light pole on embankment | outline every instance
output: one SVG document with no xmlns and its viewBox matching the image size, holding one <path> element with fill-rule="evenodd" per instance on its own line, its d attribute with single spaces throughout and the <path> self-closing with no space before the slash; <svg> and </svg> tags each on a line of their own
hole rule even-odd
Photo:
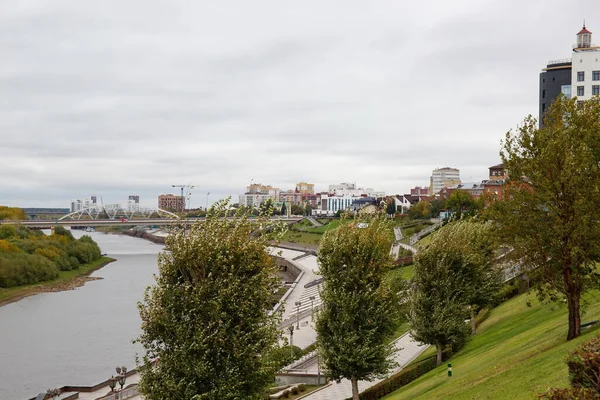
<svg viewBox="0 0 600 400">
<path fill-rule="evenodd" d="M 116 367 L 117 376 L 112 376 L 109 379 L 109 387 L 111 388 L 111 392 L 114 392 L 115 395 L 114 398 L 116 400 L 120 399 L 119 393 L 121 393 L 126 382 L 126 378 L 127 368 L 124 366 L 120 367 Z M 121 389 L 115 389 L 117 382 L 119 383 Z"/>
<path fill-rule="evenodd" d="M 293 324 L 289 326 L 288 329 L 290 336 L 290 348 L 291 356 L 292 360 L 294 358 L 293 345 L 293 336 L 294 328 Z"/>
<path fill-rule="evenodd" d="M 314 321 L 314 304 L 315 296 L 310 296 L 309 299 L 311 302 L 311 321 Z"/>
<path fill-rule="evenodd" d="M 296 320 L 297 324 L 296 325 L 296 329 L 300 330 L 299 319 L 299 309 L 302 303 L 300 301 L 296 301 L 295 304 L 297 308 Z"/>
</svg>

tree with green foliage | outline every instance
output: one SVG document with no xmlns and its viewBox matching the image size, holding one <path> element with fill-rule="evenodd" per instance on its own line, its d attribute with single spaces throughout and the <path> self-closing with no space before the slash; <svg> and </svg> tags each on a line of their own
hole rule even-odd
<svg viewBox="0 0 600 400">
<path fill-rule="evenodd" d="M 285 200 L 282 204 L 281 211 L 281 215 L 283 216 L 287 216 L 287 207 L 285 203 Z"/>
<path fill-rule="evenodd" d="M 529 115 L 517 130 L 508 132 L 501 151 L 502 159 L 509 174 L 504 199 L 495 203 L 489 213 L 499 228 L 500 235 L 514 250 L 512 254 L 540 283 L 537 287 L 541 299 L 564 300 L 568 308 L 568 340 L 580 336 L 581 314 L 581 295 L 588 289 L 599 286 L 600 280 L 596 265 L 600 258 L 600 222 L 598 218 L 598 206 L 600 199 L 600 98 L 596 97 L 582 103 L 561 96 L 555 100 L 545 115 L 543 128 L 539 128 L 536 120 Z"/>
<path fill-rule="evenodd" d="M 397 324 L 399 315 L 398 296 L 400 284 L 386 279 L 386 274 L 393 265 L 393 261 L 389 254 L 391 243 L 389 227 L 381 217 L 362 221 L 369 225 L 358 224 L 358 220 L 343 220 L 338 229 L 326 232 L 321 241 L 318 256 L 320 272 L 324 279 L 321 295 L 323 305 L 316 322 L 316 329 L 318 334 L 317 345 L 329 377 L 336 380 L 346 378 L 352 382 L 353 399 L 358 399 L 358 380 L 370 380 L 385 374 L 394 364 L 390 358 L 394 351 L 394 346 L 389 340 Z"/>
<path fill-rule="evenodd" d="M 311 204 L 307 203 L 305 206 L 305 215 L 310 216 L 312 215 L 313 206 L 312 208 Z"/>
<path fill-rule="evenodd" d="M 475 312 L 479 309 L 489 306 L 496 298 L 502 282 L 500 273 L 493 264 L 495 244 L 491 225 L 487 223 L 460 221 L 446 226 L 435 233 L 429 246 L 415 256 L 415 273 L 410 301 L 410 310 L 409 317 L 413 335 L 417 340 L 436 346 L 438 365 L 442 360 L 442 352 L 447 345 L 462 345 L 468 333 L 464 320 L 470 311 L 472 324 L 472 334 L 476 333 Z"/>
<path fill-rule="evenodd" d="M 303 207 L 295 204 L 292 204 L 291 207 L 291 214 L 294 215 L 304 215 L 304 213 L 305 211 Z"/>
<path fill-rule="evenodd" d="M 435 218 L 439 218 L 439 217 L 441 210 L 445 208 L 445 201 L 441 199 L 435 199 L 430 202 L 430 213 L 431 217 Z"/>
<path fill-rule="evenodd" d="M 182 230 L 168 237 L 165 251 L 159 255 L 159 273 L 155 285 L 147 289 L 143 301 L 139 306 L 142 323 L 142 333 L 137 340 L 146 349 L 142 362 L 140 389 L 146 399 L 264 399 L 267 387 L 274 381 L 275 366 L 268 355 L 276 350 L 279 334 L 277 316 L 269 316 L 272 294 L 278 287 L 277 266 L 265 249 L 272 236 L 256 234 L 256 227 L 270 225 L 272 233 L 278 233 L 281 226 L 268 221 L 268 214 L 251 221 L 241 208 L 231 220 L 219 218 L 228 209 L 228 201 L 218 201 L 211 207 L 204 222 L 197 223 L 188 230 Z M 161 360 L 153 367 L 155 357 Z"/>
<path fill-rule="evenodd" d="M 422 200 L 409 208 L 408 213 L 409 218 L 414 219 L 423 219 L 431 217 L 431 207 L 429 202 Z"/>
<path fill-rule="evenodd" d="M 392 198 L 391 200 L 387 202 L 386 208 L 386 212 L 391 218 L 396 213 L 396 209 L 395 202 Z"/>
<path fill-rule="evenodd" d="M 447 209 L 451 210 L 459 219 L 463 214 L 468 215 L 475 215 L 478 210 L 477 204 L 470 193 L 464 190 L 454 190 L 445 203 Z"/>
</svg>

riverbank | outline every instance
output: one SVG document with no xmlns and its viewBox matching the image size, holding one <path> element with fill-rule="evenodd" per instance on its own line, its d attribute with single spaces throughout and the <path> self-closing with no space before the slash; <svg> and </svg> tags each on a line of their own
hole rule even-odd
<svg viewBox="0 0 600 400">
<path fill-rule="evenodd" d="M 0 288 L 0 306 L 15 302 L 29 296 L 41 293 L 71 290 L 84 285 L 88 281 L 94 280 L 103 278 L 93 278 L 88 275 L 116 260 L 109 257 L 102 257 L 91 263 L 79 267 L 78 269 L 69 271 L 60 271 L 58 277 L 52 280 L 28 285 L 8 288 Z"/>
</svg>

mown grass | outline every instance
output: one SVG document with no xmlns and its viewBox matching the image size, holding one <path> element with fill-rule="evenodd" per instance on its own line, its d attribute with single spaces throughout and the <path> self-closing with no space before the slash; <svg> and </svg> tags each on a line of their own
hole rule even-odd
<svg viewBox="0 0 600 400">
<path fill-rule="evenodd" d="M 550 387 L 568 387 L 568 372 L 564 360 L 570 350 L 600 332 L 598 328 L 586 330 L 580 338 L 567 342 L 567 309 L 563 306 L 541 305 L 532 295 L 521 295 L 506 302 L 491 311 L 490 315 L 479 328 L 477 334 L 467 343 L 463 349 L 450 360 L 453 368 L 453 376 L 448 378 L 445 364 L 384 398 L 389 399 L 532 399 L 538 393 L 543 392 Z M 600 318 L 600 292 L 593 292 L 585 296 L 589 303 L 583 322 Z"/>
<path fill-rule="evenodd" d="M 8 288 L 0 288 L 0 305 L 9 303 L 30 295 L 44 292 L 58 284 L 65 284 L 78 277 L 85 276 L 115 260 L 109 257 L 102 257 L 91 263 L 80 266 L 79 269 L 67 271 L 60 271 L 58 277 L 48 281 Z"/>
</svg>

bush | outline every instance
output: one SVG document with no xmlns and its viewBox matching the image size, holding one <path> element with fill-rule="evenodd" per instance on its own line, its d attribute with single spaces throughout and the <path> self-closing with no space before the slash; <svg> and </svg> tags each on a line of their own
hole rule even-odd
<svg viewBox="0 0 600 400">
<path fill-rule="evenodd" d="M 34 283 L 47 280 L 52 279 L 58 276 L 58 269 L 55 264 L 43 257 L 38 255 L 33 255 L 22 253 L 5 253 L 0 255 L 0 286 L 5 288 Z"/>
<path fill-rule="evenodd" d="M 595 391 L 590 389 L 569 387 L 571 388 L 554 388 L 549 390 L 545 393 L 538 395 L 538 399 L 551 400 L 596 400 L 600 399 L 600 395 Z"/>
<path fill-rule="evenodd" d="M 298 385 L 298 389 L 300 392 L 304 392 L 306 389 L 306 385 L 304 384 L 300 384 Z"/>
<path fill-rule="evenodd" d="M 285 390 L 282 395 L 282 397 L 287 398 L 289 398 L 290 394 L 290 391 L 289 390 Z"/>
<path fill-rule="evenodd" d="M 299 394 L 299 390 L 298 387 L 293 387 L 291 390 L 291 394 L 294 395 L 295 395 Z"/>
<path fill-rule="evenodd" d="M 379 399 L 411 382 L 426 373 L 436 368 L 436 355 L 425 359 L 419 362 L 409 366 L 394 374 L 389 378 L 376 384 L 362 392 L 359 396 L 361 400 L 375 400 Z M 447 360 L 452 353 L 444 352 L 444 360 Z"/>
<path fill-rule="evenodd" d="M 600 335 L 593 338 L 587 342 L 582 344 L 573 350 L 568 357 L 567 360 L 571 385 L 576 388 L 586 388 L 594 390 L 600 394 Z"/>
</svg>

